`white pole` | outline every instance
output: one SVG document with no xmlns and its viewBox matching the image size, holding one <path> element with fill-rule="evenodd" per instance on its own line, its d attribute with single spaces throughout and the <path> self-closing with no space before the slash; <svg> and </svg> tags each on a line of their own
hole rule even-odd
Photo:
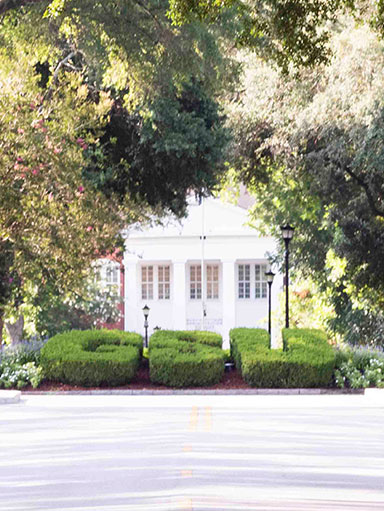
<svg viewBox="0 0 384 511">
<path fill-rule="evenodd" d="M 201 282 L 202 290 L 201 288 L 202 304 L 202 331 L 205 327 L 205 294 L 206 296 L 205 287 L 205 255 L 204 251 L 205 247 L 205 204 L 204 197 L 202 197 L 201 200 L 202 213 L 201 216 L 202 221 L 201 228 Z"/>
</svg>

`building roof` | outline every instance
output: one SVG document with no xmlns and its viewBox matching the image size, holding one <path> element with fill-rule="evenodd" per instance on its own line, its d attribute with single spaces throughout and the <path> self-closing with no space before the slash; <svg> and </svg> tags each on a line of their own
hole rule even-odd
<svg viewBox="0 0 384 511">
<path fill-rule="evenodd" d="M 242 207 L 223 202 L 221 199 L 213 198 L 207 198 L 200 201 L 190 198 L 186 218 L 179 220 L 170 218 L 161 225 L 155 225 L 145 228 L 138 228 L 127 231 L 128 238 L 159 238 L 201 236 L 203 232 L 207 236 L 258 236 L 257 231 L 252 227 L 248 225 L 248 211 Z"/>
</svg>

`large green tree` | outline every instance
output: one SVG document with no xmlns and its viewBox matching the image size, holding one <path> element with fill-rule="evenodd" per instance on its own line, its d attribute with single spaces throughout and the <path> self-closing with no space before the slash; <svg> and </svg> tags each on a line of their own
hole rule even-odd
<svg viewBox="0 0 384 511">
<path fill-rule="evenodd" d="M 263 63 L 248 59 L 246 94 L 243 107 L 233 109 L 232 113 L 239 128 L 233 155 L 239 175 L 254 191 L 256 202 L 254 209 L 255 218 L 259 217 L 278 234 L 278 226 L 288 220 L 297 227 L 293 245 L 295 266 L 306 276 L 311 275 L 335 305 L 336 318 L 332 326 L 354 342 L 383 340 L 384 274 L 384 179 L 383 169 L 384 99 L 381 79 L 384 68 L 383 43 L 367 24 L 356 26 L 354 20 L 344 17 L 334 29 L 331 45 L 334 56 L 329 64 L 284 77 Z"/>
<path fill-rule="evenodd" d="M 219 50 L 222 42 L 218 31 L 196 22 L 184 28 L 174 28 L 166 14 L 167 2 L 147 2 L 42 1 L 38 2 L 0 2 L 0 127 L 0 233 L 2 301 L 0 311 L 1 318 L 7 306 L 18 307 L 26 295 L 25 288 L 53 285 L 58 292 L 80 291 L 92 258 L 118 247 L 120 230 L 132 223 L 168 213 L 184 214 L 186 192 L 192 190 L 199 194 L 216 185 L 222 171 L 227 136 L 216 98 L 221 77 L 227 71 L 227 83 L 235 70 Z"/>
</svg>

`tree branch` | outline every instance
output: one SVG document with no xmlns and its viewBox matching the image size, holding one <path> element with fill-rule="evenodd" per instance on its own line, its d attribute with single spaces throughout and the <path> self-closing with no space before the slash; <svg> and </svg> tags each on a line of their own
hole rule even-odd
<svg viewBox="0 0 384 511">
<path fill-rule="evenodd" d="M 347 173 L 357 184 L 363 188 L 367 197 L 370 208 L 374 215 L 379 217 L 384 218 L 384 212 L 377 208 L 376 202 L 372 194 L 368 184 L 360 177 L 356 174 L 347 166 L 345 166 L 345 170 Z"/>
<path fill-rule="evenodd" d="M 41 104 L 39 110 L 40 114 L 43 107 L 43 103 L 47 100 L 51 99 L 53 92 L 53 87 L 57 84 L 59 71 L 60 71 L 61 67 L 67 64 L 69 60 L 75 56 L 78 52 L 77 51 L 73 51 L 67 55 L 63 60 L 59 62 L 55 69 L 52 79 L 52 83 L 51 85 L 46 92 L 44 96 Z"/>
</svg>

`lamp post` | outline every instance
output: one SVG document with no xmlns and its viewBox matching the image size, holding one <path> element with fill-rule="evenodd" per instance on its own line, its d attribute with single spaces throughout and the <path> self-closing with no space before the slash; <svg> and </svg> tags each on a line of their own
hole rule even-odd
<svg viewBox="0 0 384 511">
<path fill-rule="evenodd" d="M 286 316 L 285 327 L 289 329 L 289 243 L 293 237 L 294 231 L 294 227 L 287 225 L 281 227 L 282 234 L 285 244 L 285 277 L 286 299 Z"/>
<path fill-rule="evenodd" d="M 265 273 L 269 289 L 268 296 L 268 324 L 269 342 L 269 346 L 270 350 L 272 348 L 271 331 L 271 289 L 273 281 L 275 275 L 270 269 L 269 271 Z"/>
<path fill-rule="evenodd" d="M 147 347 L 148 347 L 148 317 L 150 309 L 147 305 L 145 305 L 142 310 L 143 310 L 144 317 L 145 319 L 144 323 L 145 333 L 145 341 L 144 346 Z"/>
</svg>

